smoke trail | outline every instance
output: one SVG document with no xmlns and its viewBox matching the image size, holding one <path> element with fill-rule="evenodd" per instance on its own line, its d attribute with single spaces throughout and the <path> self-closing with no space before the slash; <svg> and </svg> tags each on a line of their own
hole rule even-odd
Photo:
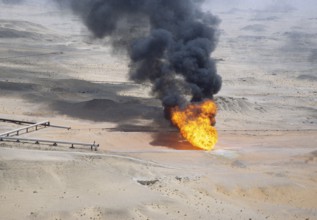
<svg viewBox="0 0 317 220">
<path fill-rule="evenodd" d="M 125 48 L 131 58 L 130 71 L 130 78 L 137 82 L 150 81 L 153 85 L 153 94 L 161 100 L 164 107 L 178 106 L 185 106 L 189 100 L 193 102 L 200 101 L 206 98 L 211 98 L 220 90 L 222 82 L 220 77 L 217 73 L 215 62 L 210 56 L 216 47 L 218 34 L 217 29 L 220 20 L 209 13 L 202 12 L 199 7 L 202 1 L 198 0 L 55 0 L 62 4 L 66 4 L 71 7 L 76 14 L 80 15 L 88 29 L 98 38 L 109 38 L 115 49 Z"/>
</svg>

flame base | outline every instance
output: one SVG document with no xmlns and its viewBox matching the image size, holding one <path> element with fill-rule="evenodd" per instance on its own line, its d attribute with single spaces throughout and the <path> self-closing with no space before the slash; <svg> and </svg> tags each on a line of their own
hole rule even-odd
<svg viewBox="0 0 317 220">
<path fill-rule="evenodd" d="M 178 106 L 171 109 L 171 119 L 173 124 L 179 128 L 180 132 L 185 139 L 194 146 L 201 149 L 209 151 L 213 149 L 218 140 L 218 136 L 216 128 L 214 127 L 215 123 L 215 118 L 217 111 L 217 107 L 215 103 L 211 100 L 206 100 L 201 103 L 197 104 L 190 104 L 184 109 L 180 109 Z"/>
</svg>

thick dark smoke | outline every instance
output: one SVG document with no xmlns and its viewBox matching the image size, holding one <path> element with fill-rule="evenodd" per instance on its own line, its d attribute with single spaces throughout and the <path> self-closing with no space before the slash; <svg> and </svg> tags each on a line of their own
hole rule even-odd
<svg viewBox="0 0 317 220">
<path fill-rule="evenodd" d="M 109 38 L 115 49 L 125 48 L 131 58 L 130 71 L 131 79 L 140 83 L 150 81 L 153 85 L 153 94 L 160 98 L 165 107 L 176 106 L 185 106 L 189 101 L 198 102 L 206 98 L 211 98 L 220 90 L 222 82 L 221 78 L 217 73 L 215 62 L 210 56 L 216 47 L 218 35 L 217 28 L 220 20 L 209 13 L 201 12 L 200 7 L 201 0 L 55 0 L 62 4 L 70 6 L 75 13 L 80 15 L 88 29 L 98 38 Z"/>
</svg>

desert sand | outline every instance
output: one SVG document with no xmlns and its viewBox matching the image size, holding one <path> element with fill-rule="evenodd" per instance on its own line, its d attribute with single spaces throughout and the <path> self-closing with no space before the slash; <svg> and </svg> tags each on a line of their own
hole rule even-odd
<svg viewBox="0 0 317 220">
<path fill-rule="evenodd" d="M 152 97 L 150 84 L 136 84 L 128 79 L 129 60 L 124 54 L 111 50 L 106 41 L 94 40 L 77 17 L 46 2 L 27 1 L 22 4 L 8 4 L 1 1 L 0 9 L 0 118 L 34 121 L 48 120 L 53 124 L 71 126 L 71 130 L 46 128 L 22 136 L 53 139 L 101 144 L 97 152 L 84 147 L 71 149 L 67 146 L 36 145 L 28 143 L 0 142 L 0 219 L 207 219 L 317 219 L 317 52 L 317 15 L 299 9 L 285 8 L 278 10 L 243 10 L 238 8 L 218 9 L 212 12 L 218 15 L 222 21 L 220 26 L 221 34 L 217 49 L 213 56 L 217 61 L 218 70 L 223 79 L 222 89 L 215 99 L 219 108 L 216 126 L 220 135 L 215 150 L 209 152 L 193 149 L 164 118 L 160 101 Z M 0 122 L 0 133 L 19 127 L 15 124 Z"/>
</svg>

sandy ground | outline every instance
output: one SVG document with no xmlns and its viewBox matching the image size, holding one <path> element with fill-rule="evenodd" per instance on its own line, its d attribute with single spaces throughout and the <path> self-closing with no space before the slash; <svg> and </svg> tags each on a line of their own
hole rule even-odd
<svg viewBox="0 0 317 220">
<path fill-rule="evenodd" d="M 107 47 L 106 41 L 93 41 L 76 17 L 48 5 L 35 4 L 13 5 L 0 3 L 0 117 L 32 121 L 50 120 L 53 124 L 71 126 L 71 130 L 46 128 L 22 136 L 92 143 L 94 141 L 100 145 L 98 151 L 82 148 L 70 149 L 66 146 L 35 145 L 22 143 L 0 142 L 0 219 L 254 219 L 317 219 L 317 68 L 316 64 L 317 34 L 317 17 L 297 11 L 285 13 L 234 9 L 216 12 L 222 20 L 220 41 L 214 56 L 218 61 L 218 69 L 224 80 L 222 91 L 215 97 L 218 105 L 217 127 L 219 131 L 219 141 L 214 151 L 206 152 L 193 149 L 164 118 L 160 102 L 152 97 L 150 84 L 138 85 L 128 80 L 128 59 Z M 0 122 L 0 133 L 21 126 Z"/>
</svg>

